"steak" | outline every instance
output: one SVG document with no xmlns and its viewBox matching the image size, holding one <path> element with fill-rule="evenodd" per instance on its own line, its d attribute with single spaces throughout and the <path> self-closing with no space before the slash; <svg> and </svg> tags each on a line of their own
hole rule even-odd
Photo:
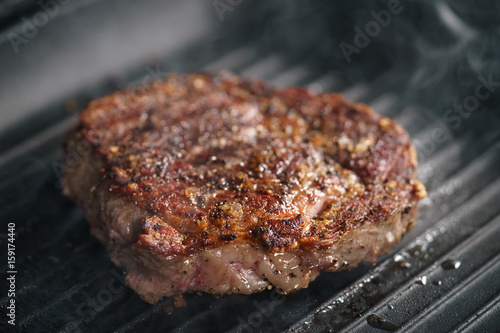
<svg viewBox="0 0 500 333">
<path fill-rule="evenodd" d="M 425 187 L 416 179 L 417 158 L 404 129 L 393 120 L 379 115 L 366 105 L 347 101 L 339 94 L 314 92 L 304 88 L 277 89 L 260 80 L 251 80 L 226 72 L 211 74 L 171 74 L 163 80 L 95 100 L 82 112 L 78 126 L 69 131 L 64 143 L 66 165 L 63 180 L 63 192 L 81 207 L 91 227 L 91 233 L 106 246 L 114 263 L 126 270 L 126 283 L 147 302 L 155 303 L 164 296 L 173 296 L 187 292 L 251 294 L 272 286 L 283 294 L 306 287 L 322 271 L 336 271 L 354 267 L 360 263 L 374 263 L 378 256 L 389 251 L 413 225 L 419 199 L 426 197 Z M 89 151 L 75 164 L 72 152 L 83 146 Z"/>
</svg>

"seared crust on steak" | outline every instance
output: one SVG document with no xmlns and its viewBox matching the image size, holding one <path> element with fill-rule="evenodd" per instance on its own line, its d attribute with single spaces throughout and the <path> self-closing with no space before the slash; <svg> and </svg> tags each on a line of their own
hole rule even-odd
<svg viewBox="0 0 500 333">
<path fill-rule="evenodd" d="M 330 93 L 318 94 L 303 88 L 276 89 L 259 80 L 253 81 L 225 72 L 216 74 L 169 75 L 166 79 L 134 90 L 118 92 L 91 102 L 81 115 L 78 127 L 70 132 L 65 142 L 65 149 L 68 153 L 81 142 L 90 143 L 93 150 L 76 168 L 66 170 L 63 183 L 65 193 L 82 207 L 91 225 L 91 232 L 107 246 L 115 263 L 127 269 L 127 282 L 146 301 L 155 303 L 162 297 L 187 292 L 250 293 L 264 289 L 270 283 L 285 293 L 304 287 L 323 270 L 333 271 L 356 266 L 360 261 L 373 262 L 377 256 L 389 250 L 412 225 L 419 200 L 425 197 L 425 188 L 415 177 L 417 162 L 407 134 L 396 121 L 380 116 L 364 104 L 347 102 L 341 95 Z"/>
</svg>

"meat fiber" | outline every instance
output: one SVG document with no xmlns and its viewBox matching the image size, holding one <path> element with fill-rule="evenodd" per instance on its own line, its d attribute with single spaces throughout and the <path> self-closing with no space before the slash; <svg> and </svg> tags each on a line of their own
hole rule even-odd
<svg viewBox="0 0 500 333">
<path fill-rule="evenodd" d="M 70 151 L 83 142 L 93 148 L 76 167 L 66 168 L 63 182 L 64 192 L 82 208 L 91 226 L 91 233 L 106 246 L 114 263 L 126 270 L 126 282 L 147 302 L 155 303 L 163 297 L 189 292 L 251 294 L 272 285 L 280 292 L 287 293 L 306 287 L 322 270 L 333 271 L 354 267 L 362 262 L 373 263 L 378 256 L 388 251 L 413 224 L 419 200 L 425 197 L 425 188 L 416 178 L 417 159 L 406 132 L 393 120 L 379 115 L 366 105 L 346 101 L 341 95 L 333 93 L 316 93 L 304 88 L 276 89 L 260 80 L 250 80 L 225 72 L 214 74 L 171 74 L 164 80 L 97 99 L 81 114 L 79 126 L 69 132 L 64 144 L 67 159 Z"/>
</svg>

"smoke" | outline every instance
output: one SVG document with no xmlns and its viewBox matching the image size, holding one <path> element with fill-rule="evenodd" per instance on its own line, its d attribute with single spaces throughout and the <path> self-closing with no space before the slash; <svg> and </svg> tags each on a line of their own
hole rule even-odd
<svg viewBox="0 0 500 333">
<path fill-rule="evenodd" d="M 344 2 L 297 1 L 246 2 L 234 12 L 233 20 L 240 20 L 240 15 L 254 18 L 258 22 L 248 34 L 258 39 L 260 48 L 283 53 L 294 60 L 312 59 L 322 73 L 328 69 L 344 75 L 346 84 L 358 81 L 369 81 L 382 75 L 388 78 L 387 85 L 390 86 L 390 77 L 399 80 L 405 77 L 405 87 L 399 94 L 410 102 L 418 101 L 435 109 L 443 108 L 473 93 L 479 76 L 500 75 L 499 57 L 500 19 L 497 14 L 500 9 L 500 3 L 488 0 L 471 3 L 464 0 L 456 1 L 448 0 L 432 1 L 382 0 L 351 3 Z M 374 14 L 387 9 L 394 2 L 401 7 L 401 11 L 391 17 L 389 23 L 381 27 L 379 32 L 365 45 L 347 61 L 340 44 L 345 43 L 353 45 L 358 30 L 364 30 L 368 23 L 374 20 Z M 492 98 L 485 102 L 486 107 L 495 105 L 496 99 Z"/>
</svg>

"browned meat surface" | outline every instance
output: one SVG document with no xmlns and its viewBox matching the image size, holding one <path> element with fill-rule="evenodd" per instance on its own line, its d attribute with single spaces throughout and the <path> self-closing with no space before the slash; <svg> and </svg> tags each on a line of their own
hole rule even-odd
<svg viewBox="0 0 500 333">
<path fill-rule="evenodd" d="M 373 263 L 376 257 L 388 251 L 412 225 L 419 200 L 425 197 L 425 187 L 415 178 L 416 156 L 405 131 L 394 121 L 377 114 L 364 104 L 347 102 L 341 95 L 330 93 L 318 94 L 303 88 L 276 89 L 261 81 L 248 80 L 228 73 L 213 74 L 169 75 L 165 80 L 133 90 L 115 93 L 92 102 L 81 115 L 78 127 L 69 133 L 64 145 L 67 153 L 83 141 L 91 143 L 92 151 L 78 166 L 66 170 L 63 191 L 82 208 L 91 226 L 91 231 L 110 251 L 112 260 L 127 271 L 126 282 L 145 300 L 154 304 L 162 297 L 188 292 L 227 293 L 254 293 L 271 284 L 284 294 L 305 287 L 323 270 L 335 271 L 356 266 L 360 262 Z"/>
</svg>

